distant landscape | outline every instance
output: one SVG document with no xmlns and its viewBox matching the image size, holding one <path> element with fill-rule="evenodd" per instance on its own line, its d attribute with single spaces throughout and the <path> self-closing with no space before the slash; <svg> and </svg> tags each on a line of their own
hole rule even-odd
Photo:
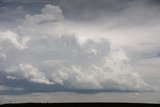
<svg viewBox="0 0 160 107">
<path fill-rule="evenodd" d="M 107 106 L 111 107 L 115 106 L 122 107 L 132 107 L 130 106 L 137 107 L 153 107 L 151 106 L 155 107 L 159 107 L 160 105 L 158 104 L 149 104 L 145 103 L 147 104 L 141 103 L 20 103 L 18 104 L 5 104 L 0 106 L 5 107 L 56 107 L 54 106 L 61 107 L 67 106 L 72 107 L 70 106 L 76 107 L 74 106 L 79 107 L 86 107 L 91 106 L 91 107 L 96 106 L 107 107 L 105 106 L 109 107 Z"/>
</svg>

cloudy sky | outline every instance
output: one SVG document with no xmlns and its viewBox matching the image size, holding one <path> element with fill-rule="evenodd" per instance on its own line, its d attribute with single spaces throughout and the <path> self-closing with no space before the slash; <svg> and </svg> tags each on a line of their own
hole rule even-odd
<svg viewBox="0 0 160 107">
<path fill-rule="evenodd" d="M 0 95 L 20 94 L 40 92 L 59 92 L 63 91 L 68 92 L 88 92 L 97 91 L 104 92 L 109 91 L 128 92 L 132 91 L 141 92 L 156 91 L 160 89 L 160 29 L 160 13 L 159 15 L 160 8 L 160 4 L 159 0 L 22 0 L 1 0 L 0 3 Z"/>
</svg>

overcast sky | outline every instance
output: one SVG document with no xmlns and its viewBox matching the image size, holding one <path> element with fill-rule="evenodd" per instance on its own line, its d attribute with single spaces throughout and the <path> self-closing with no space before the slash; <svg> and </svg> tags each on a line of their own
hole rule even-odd
<svg viewBox="0 0 160 107">
<path fill-rule="evenodd" d="M 77 92 L 106 91 L 122 91 L 126 92 L 131 91 L 135 91 L 142 92 L 159 90 L 160 86 L 160 20 L 159 22 L 160 16 L 159 12 L 160 10 L 160 0 L 22 0 L 1 0 L 0 3 L 0 94 L 13 94 L 39 92 L 71 91 Z"/>
</svg>

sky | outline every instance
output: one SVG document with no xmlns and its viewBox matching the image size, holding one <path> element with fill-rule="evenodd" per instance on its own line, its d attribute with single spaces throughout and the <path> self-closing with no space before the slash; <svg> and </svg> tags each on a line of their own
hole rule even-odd
<svg viewBox="0 0 160 107">
<path fill-rule="evenodd" d="M 160 31 L 160 13 L 159 15 L 160 8 L 160 4 L 159 0 L 22 0 L 1 0 L 0 3 L 0 95 L 14 95 L 30 93 L 51 92 L 74 92 L 78 93 L 105 92 L 150 92 L 159 91 L 160 87 L 160 35 L 159 37 Z"/>
</svg>

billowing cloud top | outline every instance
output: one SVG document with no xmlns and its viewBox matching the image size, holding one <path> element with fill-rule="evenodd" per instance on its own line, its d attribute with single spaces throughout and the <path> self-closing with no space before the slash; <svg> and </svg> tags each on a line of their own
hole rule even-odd
<svg viewBox="0 0 160 107">
<path fill-rule="evenodd" d="M 97 39 L 88 38 L 82 42 L 79 41 L 79 37 L 73 34 L 68 33 L 64 25 L 63 20 L 62 10 L 57 6 L 48 4 L 43 7 L 40 13 L 35 15 L 25 15 L 25 19 L 22 24 L 17 27 L 15 31 L 10 30 L 0 33 L 0 72 L 2 75 L 0 78 L 1 87 L 4 89 L 0 91 L 3 94 L 5 86 L 15 90 L 17 87 L 23 91 L 49 91 L 55 91 L 53 87 L 57 89 L 63 88 L 67 90 L 107 90 L 134 91 L 150 91 L 151 89 L 143 80 L 140 75 L 134 72 L 129 64 L 129 59 L 123 50 L 113 46 L 110 40 L 105 38 Z M 37 87 L 41 85 L 41 88 Z"/>
</svg>

